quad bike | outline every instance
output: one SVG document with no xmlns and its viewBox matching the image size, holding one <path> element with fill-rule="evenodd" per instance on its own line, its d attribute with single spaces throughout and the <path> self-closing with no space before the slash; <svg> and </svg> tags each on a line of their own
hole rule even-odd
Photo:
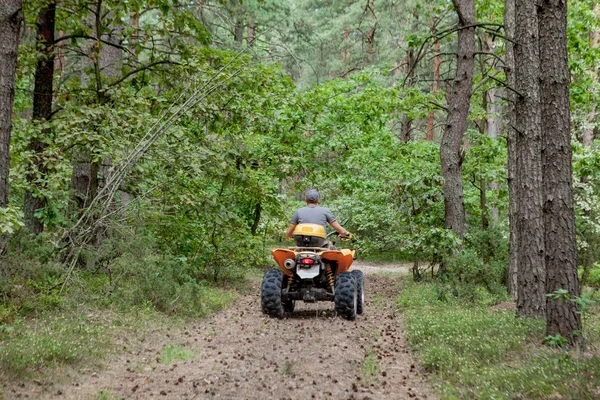
<svg viewBox="0 0 600 400">
<path fill-rule="evenodd" d="M 339 236 L 341 240 L 348 240 L 352 237 L 342 237 L 335 231 L 326 236 L 324 227 L 317 224 L 298 224 L 293 234 L 297 246 L 286 249 L 278 249 L 272 250 L 273 256 L 280 268 L 266 271 L 261 286 L 261 304 L 263 313 L 280 318 L 294 310 L 295 302 L 301 300 L 305 302 L 328 301 L 334 301 L 335 310 L 337 314 L 348 320 L 354 320 L 357 314 L 362 314 L 364 310 L 364 284 L 363 273 L 357 270 L 349 271 L 351 265 L 356 258 L 357 251 L 348 249 L 334 250 L 322 246 L 331 244 L 328 240 L 330 236 L 335 235 Z"/>
</svg>

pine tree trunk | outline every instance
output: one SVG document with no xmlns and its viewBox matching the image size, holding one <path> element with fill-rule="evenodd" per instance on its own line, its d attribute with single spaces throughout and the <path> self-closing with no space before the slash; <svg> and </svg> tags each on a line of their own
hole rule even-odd
<svg viewBox="0 0 600 400">
<path fill-rule="evenodd" d="M 102 1 L 96 2 L 95 18 L 89 21 L 91 27 L 95 32 L 96 36 L 102 39 L 103 43 L 97 42 L 93 59 L 93 65 L 95 73 L 95 91 L 97 95 L 97 103 L 102 104 L 109 100 L 105 92 L 105 79 L 111 80 L 120 77 L 123 57 L 121 47 L 121 35 L 122 29 L 120 25 L 110 27 L 110 33 L 106 33 L 102 25 L 103 10 Z M 72 164 L 73 169 L 71 180 L 71 186 L 74 199 L 78 209 L 88 208 L 100 188 L 106 179 L 111 163 L 111 159 L 105 159 L 103 163 L 97 162 L 92 162 L 92 155 L 87 148 L 76 150 Z"/>
<path fill-rule="evenodd" d="M 507 134 L 508 162 L 507 168 L 509 200 L 509 224 L 510 228 L 508 288 L 512 297 L 516 300 L 518 296 L 518 234 L 517 219 L 518 207 L 516 163 L 516 121 L 515 106 L 516 98 L 515 93 L 509 89 L 506 92 L 508 100 L 507 105 L 508 109 L 507 114 L 508 119 Z M 514 51 L 514 45 L 510 40 L 506 40 L 505 67 L 506 80 L 509 88 L 515 88 L 515 79 L 514 72 L 515 68 Z M 505 11 L 504 18 L 505 34 L 512 40 L 515 36 L 515 0 L 505 0 Z"/>
<path fill-rule="evenodd" d="M 582 143 L 587 146 L 592 144 L 594 139 L 595 124 L 597 117 L 597 104 L 591 104 L 592 110 L 588 112 L 583 130 L 582 139 Z M 600 31 L 594 30 L 595 31 L 590 31 L 589 35 L 590 45 L 595 48 L 600 47 Z M 596 18 L 600 19 L 600 6 L 597 4 L 593 4 L 593 12 Z M 599 75 L 600 66 L 596 65 L 594 74 L 597 80 L 600 74 Z"/>
<path fill-rule="evenodd" d="M 515 4 L 515 82 L 515 86 L 520 95 L 516 96 L 516 164 L 518 208 L 517 218 L 518 240 L 518 290 L 517 315 L 544 318 L 546 301 L 545 294 L 544 235 L 543 211 L 542 209 L 543 193 L 541 147 L 541 118 L 539 82 L 540 78 L 539 37 L 536 0 L 518 0 Z"/>
<path fill-rule="evenodd" d="M 253 23 L 252 21 L 252 17 L 248 16 L 247 38 L 247 44 L 249 47 L 253 47 L 255 38 L 255 32 L 257 24 Z"/>
<path fill-rule="evenodd" d="M 234 27 L 234 40 L 237 42 L 243 42 L 243 31 L 244 27 L 241 21 L 237 21 Z"/>
<path fill-rule="evenodd" d="M 567 48 L 567 9 L 566 0 L 543 0 L 539 9 L 539 31 L 540 63 L 544 66 L 540 82 L 543 139 L 542 148 L 544 194 L 544 216 L 546 279 L 546 293 L 552 293 L 560 289 L 568 291 L 570 298 L 555 300 L 547 296 L 546 307 L 546 319 L 547 335 L 560 335 L 568 340 L 570 345 L 581 345 L 583 341 L 581 334 L 581 321 L 578 304 L 570 300 L 580 295 L 579 289 L 572 177 L 572 156 L 570 140 L 569 79 Z"/>
<path fill-rule="evenodd" d="M 440 44 L 436 37 L 433 44 L 434 50 L 433 64 L 434 68 L 432 93 L 435 97 L 439 89 L 440 71 L 440 67 L 441 63 L 440 58 Z M 434 141 L 434 129 L 435 115 L 432 109 L 428 114 L 427 126 L 426 141 Z M 436 28 L 432 26 L 432 33 L 433 35 L 437 34 Z"/>
<path fill-rule="evenodd" d="M 347 43 L 349 38 L 350 32 L 349 28 L 344 27 L 343 36 L 344 37 L 343 42 L 342 57 L 342 61 L 345 65 L 347 63 L 349 56 L 349 46 Z"/>
<path fill-rule="evenodd" d="M 484 92 L 484 97 L 483 102 L 485 105 L 486 115 L 484 123 L 485 123 L 485 134 L 492 139 L 498 138 L 502 133 L 502 107 L 498 97 L 501 89 L 493 87 Z M 492 37 L 486 34 L 484 37 L 485 51 L 490 52 L 494 51 L 493 41 Z M 489 210 L 489 218 L 495 222 L 498 221 L 499 212 L 497 207 L 491 207 Z M 498 190 L 499 185 L 496 179 L 493 179 L 489 184 L 489 188 L 494 191 Z M 487 68 L 494 68 L 494 61 L 488 59 L 487 64 Z"/>
<path fill-rule="evenodd" d="M 37 47 L 42 53 L 36 65 L 33 101 L 33 120 L 44 121 L 50 121 L 52 116 L 53 87 L 54 71 L 54 38 L 56 3 L 52 0 L 45 9 L 40 10 L 37 22 Z M 25 224 L 31 232 L 38 234 L 42 232 L 44 228 L 42 220 L 35 216 L 36 211 L 46 206 L 47 202 L 45 198 L 30 191 L 26 191 L 24 201 L 24 214 Z M 42 159 L 46 145 L 41 140 L 35 139 L 30 144 L 30 148 L 35 154 L 33 169 L 27 177 L 30 185 L 36 185 L 36 181 L 44 178 L 47 172 Z M 44 130 L 43 134 L 49 134 L 49 130 Z"/>
<path fill-rule="evenodd" d="M 446 126 L 443 136 L 440 151 L 440 156 L 444 181 L 445 222 L 447 228 L 451 228 L 461 238 L 465 232 L 465 215 L 463 197 L 462 164 L 463 158 L 460 150 L 467 127 L 467 120 L 472 92 L 472 85 L 474 64 L 475 42 L 474 27 L 459 29 L 458 38 L 457 70 L 448 102 L 448 113 Z M 459 17 L 459 27 L 472 26 L 475 22 L 474 0 L 452 0 Z"/>
<path fill-rule="evenodd" d="M 19 36 L 22 21 L 21 0 L 0 0 L 0 207 L 6 207 L 8 203 L 9 181 L 10 153 L 10 141 L 12 126 L 12 113 L 14 97 L 16 67 L 17 63 Z"/>
<path fill-rule="evenodd" d="M 373 25 L 367 33 L 366 40 L 366 60 L 369 65 L 373 63 L 374 58 L 374 54 L 375 36 L 377 28 L 377 20 L 374 11 L 374 0 L 367 0 L 366 9 L 365 7 L 364 13 L 369 13 L 370 19 L 374 19 L 375 21 Z"/>
</svg>

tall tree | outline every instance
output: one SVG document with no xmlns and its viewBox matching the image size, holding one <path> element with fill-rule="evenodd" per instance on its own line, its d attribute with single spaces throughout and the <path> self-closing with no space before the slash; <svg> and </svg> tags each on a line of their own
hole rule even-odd
<svg viewBox="0 0 600 400">
<path fill-rule="evenodd" d="M 444 181 L 445 222 L 447 228 L 451 228 L 457 235 L 462 237 L 465 231 L 465 215 L 463 197 L 462 167 L 463 157 L 461 153 L 461 147 L 467 127 L 467 120 L 472 92 L 472 88 L 475 48 L 475 13 L 474 0 L 453 0 L 454 7 L 458 15 L 459 23 L 456 76 L 448 100 L 448 113 L 446 125 L 443 135 L 440 151 L 440 156 Z"/>
<path fill-rule="evenodd" d="M 578 306 L 572 299 L 579 295 L 579 288 L 572 178 L 572 158 L 570 129 L 569 78 L 567 47 L 567 7 L 566 0 L 543 0 L 539 9 L 539 32 L 540 62 L 544 67 L 540 82 L 542 126 L 543 137 L 542 148 L 544 198 L 544 213 L 546 288 L 546 293 L 554 293 L 558 290 L 565 290 L 570 295 L 557 298 L 547 297 L 546 308 L 546 326 L 548 335 L 559 334 L 568 340 L 570 345 L 580 345 L 583 339 L 581 335 L 581 320 Z"/>
<path fill-rule="evenodd" d="M 110 11 L 106 11 L 102 0 L 97 0 L 89 22 L 91 30 L 95 32 L 96 41 L 89 56 L 94 72 L 93 89 L 96 94 L 96 102 L 101 105 L 111 100 L 106 91 L 105 78 L 111 78 L 116 79 L 120 77 L 120 72 L 122 65 L 122 27 L 117 23 L 111 25 L 110 20 L 115 19 Z M 106 175 L 110 163 L 106 162 L 102 172 L 102 161 L 93 162 L 91 151 L 87 148 L 80 148 L 75 153 L 71 183 L 74 198 L 79 209 L 88 207 L 96 196 L 100 182 L 99 173 Z"/>
<path fill-rule="evenodd" d="M 50 0 L 47 5 L 40 10 L 37 21 L 37 29 L 36 46 L 40 54 L 36 67 L 34 84 L 33 107 L 33 120 L 39 122 L 49 121 L 52 116 L 53 84 L 54 76 L 54 62 L 55 58 L 54 47 L 56 4 L 56 0 Z M 27 190 L 25 194 L 24 205 L 25 222 L 30 231 L 37 234 L 42 232 L 44 228 L 42 219 L 35 215 L 37 211 L 47 204 L 46 199 L 42 195 L 31 190 Z M 28 178 L 29 183 L 38 189 L 46 174 L 46 169 L 43 159 L 43 153 L 46 147 L 42 138 L 36 137 L 30 142 L 30 148 L 35 154 L 34 164 Z M 48 128 L 44 128 L 41 134 L 49 134 Z"/>
<path fill-rule="evenodd" d="M 597 115 L 597 107 L 594 103 L 591 110 L 587 114 L 582 136 L 582 143 L 585 145 L 591 145 L 594 139 L 595 122 Z M 600 31 L 596 28 L 592 28 L 589 34 L 590 45 L 592 48 L 596 48 L 600 47 Z M 600 6 L 596 2 L 593 6 L 593 12 L 596 18 L 600 19 Z M 593 73 L 597 80 L 600 75 L 600 66 L 596 65 Z"/>
<path fill-rule="evenodd" d="M 22 19 L 21 0 L 0 0 L 0 207 L 6 207 L 8 203 L 9 179 L 10 153 L 10 139 L 12 127 L 12 111 L 14 98 L 15 80 L 15 76 L 17 61 L 19 35 Z"/>
<path fill-rule="evenodd" d="M 505 33 L 509 40 L 506 40 L 505 61 L 505 71 L 508 88 L 507 93 L 508 100 L 507 107 L 508 124 L 507 128 L 508 170 L 509 212 L 510 237 L 509 240 L 509 269 L 508 286 L 510 294 L 516 299 L 518 295 L 518 236 L 519 232 L 518 225 L 518 196 L 517 167 L 516 128 L 516 113 L 515 106 L 516 98 L 514 90 L 515 84 L 515 69 L 514 46 L 512 39 L 515 37 L 515 0 L 505 0 L 504 5 L 504 23 Z"/>
<path fill-rule="evenodd" d="M 432 35 L 434 36 L 433 43 L 434 52 L 433 61 L 433 80 L 432 93 L 435 98 L 439 90 L 440 72 L 440 43 L 437 37 L 437 27 L 435 22 L 432 22 L 431 29 Z M 433 110 L 430 110 L 428 114 L 426 140 L 429 141 L 434 141 L 434 129 L 435 115 Z"/>
<path fill-rule="evenodd" d="M 416 62 L 415 49 L 413 45 L 409 44 L 404 61 L 406 65 L 406 77 L 404 81 L 404 87 L 409 88 L 414 86 L 416 82 L 415 75 Z M 412 121 L 406 113 L 403 113 L 401 117 L 401 127 L 399 139 L 406 143 L 411 140 Z M 413 19 L 412 25 L 415 32 L 418 28 L 418 15 L 416 11 L 412 14 Z"/>
<path fill-rule="evenodd" d="M 520 0 L 515 2 L 515 86 L 519 94 L 516 98 L 515 106 L 516 114 L 516 169 L 518 213 L 517 217 L 518 241 L 517 259 L 518 267 L 518 287 L 517 310 L 518 315 L 533 317 L 544 317 L 545 308 L 544 224 L 542 207 L 543 195 L 541 144 L 540 82 L 539 35 L 537 9 L 537 0 Z"/>
</svg>

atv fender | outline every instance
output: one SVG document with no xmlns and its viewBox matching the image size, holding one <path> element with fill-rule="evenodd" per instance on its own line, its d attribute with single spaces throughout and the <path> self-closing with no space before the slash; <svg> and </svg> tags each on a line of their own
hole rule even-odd
<svg viewBox="0 0 600 400">
<path fill-rule="evenodd" d="M 334 250 L 325 251 L 321 254 L 322 260 L 333 262 L 337 262 L 338 267 L 336 272 L 336 276 L 343 272 L 348 271 L 353 262 L 354 258 L 355 250 L 343 249 L 338 251 Z"/>
<path fill-rule="evenodd" d="M 274 258 L 282 272 L 287 276 L 292 276 L 292 271 L 288 270 L 284 265 L 285 260 L 290 259 L 295 260 L 296 254 L 294 251 L 286 249 L 273 249 L 272 252 Z"/>
</svg>

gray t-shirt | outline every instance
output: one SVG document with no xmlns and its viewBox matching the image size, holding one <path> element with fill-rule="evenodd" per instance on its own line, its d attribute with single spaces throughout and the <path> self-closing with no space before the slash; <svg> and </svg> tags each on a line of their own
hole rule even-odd
<svg viewBox="0 0 600 400">
<path fill-rule="evenodd" d="M 326 228 L 327 223 L 331 223 L 337 220 L 333 215 L 329 209 L 323 207 L 317 206 L 307 206 L 297 210 L 292 217 L 290 222 L 293 224 L 307 223 L 318 224 Z"/>
</svg>

